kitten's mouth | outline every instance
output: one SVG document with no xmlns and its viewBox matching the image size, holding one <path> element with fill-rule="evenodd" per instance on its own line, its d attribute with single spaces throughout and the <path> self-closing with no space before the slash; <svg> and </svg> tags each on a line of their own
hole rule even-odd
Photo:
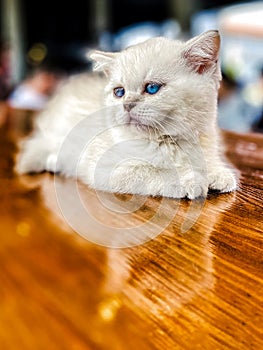
<svg viewBox="0 0 263 350">
<path fill-rule="evenodd" d="M 138 116 L 134 115 L 131 115 L 129 112 L 128 119 L 129 117 L 128 121 L 128 124 L 132 125 L 138 128 L 139 129 L 146 130 L 152 127 L 148 124 L 143 123 Z"/>
<path fill-rule="evenodd" d="M 133 114 L 133 111 L 127 113 L 126 122 L 129 125 L 137 129 L 138 131 L 143 132 L 149 133 L 153 132 L 155 134 L 159 132 L 158 125 L 155 125 L 151 122 L 146 120 L 139 115 L 134 113 Z"/>
</svg>

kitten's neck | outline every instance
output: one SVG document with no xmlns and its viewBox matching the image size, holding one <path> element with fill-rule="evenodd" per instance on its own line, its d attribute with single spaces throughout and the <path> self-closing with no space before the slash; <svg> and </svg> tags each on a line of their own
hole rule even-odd
<svg viewBox="0 0 263 350">
<path fill-rule="evenodd" d="M 174 145 L 178 145 L 178 137 L 173 136 L 169 135 L 162 135 L 158 137 L 157 141 L 158 141 L 160 146 L 164 144 Z"/>
</svg>

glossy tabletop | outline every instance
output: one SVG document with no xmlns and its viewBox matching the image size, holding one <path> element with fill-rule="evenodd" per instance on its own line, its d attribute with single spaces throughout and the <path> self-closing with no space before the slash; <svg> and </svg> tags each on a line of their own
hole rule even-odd
<svg viewBox="0 0 263 350">
<path fill-rule="evenodd" d="M 0 133 L 1 154 L 0 167 L 0 349 L 5 350 L 152 350 L 159 349 L 211 350 L 229 349 L 234 350 L 263 349 L 263 135 L 256 134 L 242 135 L 223 131 L 226 147 L 226 153 L 239 174 L 240 182 L 238 191 L 230 194 L 212 194 L 204 201 L 173 200 L 107 195 L 91 190 L 80 184 L 77 192 L 88 216 L 79 215 L 78 206 L 74 198 L 75 181 L 46 173 L 32 176 L 16 176 L 13 171 L 14 157 L 16 153 L 16 136 L 2 126 Z"/>
</svg>

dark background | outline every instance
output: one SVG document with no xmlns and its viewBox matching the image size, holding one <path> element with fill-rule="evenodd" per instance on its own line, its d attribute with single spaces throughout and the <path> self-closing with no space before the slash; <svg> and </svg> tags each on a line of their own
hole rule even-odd
<svg viewBox="0 0 263 350">
<path fill-rule="evenodd" d="M 49 0 L 42 1 L 28 0 L 21 0 L 21 8 L 24 25 L 25 49 L 27 52 L 35 43 L 42 42 L 47 46 L 49 51 L 49 60 L 63 68 L 68 70 L 72 69 L 76 66 L 81 67 L 86 64 L 82 60 L 79 50 L 86 45 L 96 44 L 99 34 L 99 30 L 94 22 L 94 1 L 82 0 L 76 0 L 72 2 L 61 2 Z M 112 33 L 116 33 L 122 28 L 131 24 L 140 22 L 149 21 L 160 22 L 171 17 L 171 1 L 167 0 L 107 0 L 107 20 L 106 29 Z M 195 3 L 195 9 L 206 9 L 236 3 L 241 1 L 235 1 L 225 0 L 221 1 L 197 0 Z M 190 18 L 184 24 L 184 30 L 188 30 Z"/>
<path fill-rule="evenodd" d="M 207 9 L 219 8 L 232 4 L 246 2 L 241 0 L 181 0 L 76 0 L 69 2 L 65 1 L 45 0 L 38 1 L 34 0 L 12 0 L 18 5 L 19 18 L 21 22 L 21 38 L 22 46 L 20 52 L 20 61 L 22 66 L 20 80 L 33 67 L 28 58 L 28 53 L 33 46 L 39 43 L 43 44 L 48 51 L 44 61 L 49 65 L 70 73 L 89 68 L 89 63 L 84 53 L 91 47 L 98 46 L 100 35 L 106 32 L 112 36 L 122 29 L 132 24 L 151 21 L 157 24 L 171 18 L 177 20 L 184 34 L 189 32 L 191 17 L 196 12 Z M 0 14 L 0 27 L 3 28 L 4 16 Z M 0 0 L 1 9 L 9 0 Z M 3 34 L 0 29 L 0 39 Z"/>
<path fill-rule="evenodd" d="M 21 81 L 37 67 L 48 66 L 63 73 L 75 73 L 79 71 L 87 70 L 91 67 L 91 63 L 87 56 L 87 52 L 93 48 L 108 50 L 119 50 L 118 46 L 114 46 L 114 39 L 119 38 L 118 34 L 120 30 L 132 24 L 147 22 L 152 22 L 158 26 L 150 26 L 161 28 L 158 24 L 166 20 L 172 19 L 178 22 L 181 30 L 176 33 L 176 38 L 186 39 L 199 29 L 206 30 L 206 26 L 211 18 L 212 25 L 216 24 L 213 20 L 220 9 L 230 5 L 253 2 L 238 0 L 143 0 L 76 0 L 71 2 L 50 0 L 0 0 L 0 39 L 5 38 L 7 32 L 11 40 L 11 70 L 12 76 L 9 85 L 13 86 Z M 224 61 L 222 56 L 222 69 L 228 78 L 233 80 L 235 87 L 232 102 L 229 106 L 230 114 L 240 116 L 241 112 L 232 110 L 235 106 L 239 107 L 236 101 L 244 100 L 244 88 L 252 82 L 261 81 L 262 77 L 262 62 L 259 61 L 263 55 L 260 44 L 254 39 L 243 35 L 241 46 L 240 36 L 238 37 L 239 49 L 250 55 L 240 54 L 236 55 L 241 59 L 236 65 L 233 56 Z M 221 53 L 229 52 L 234 55 L 235 46 L 233 42 L 223 49 L 223 44 L 230 40 L 225 36 L 222 47 Z M 12 28 L 12 15 L 17 17 L 17 28 Z M 205 15 L 206 21 L 199 13 L 204 10 L 210 10 Z M 245 118 L 253 119 L 256 112 L 247 114 Z M 254 108 L 252 99 L 249 104 Z"/>
<path fill-rule="evenodd" d="M 93 8 L 92 1 L 84 0 L 75 0 L 72 2 L 61 2 L 49 0 L 42 1 L 28 0 L 22 0 L 21 5 L 25 20 L 26 34 L 28 45 L 29 46 L 38 41 L 43 41 L 61 43 L 67 43 L 75 41 L 84 42 L 91 41 L 95 39 L 91 22 L 93 18 Z M 159 22 L 171 17 L 170 6 L 171 1 L 163 0 L 107 0 L 110 21 L 108 30 L 115 32 L 124 27 L 130 24 L 149 20 Z M 216 0 L 196 0 L 196 6 L 200 9 L 205 9 L 217 7 L 235 3 L 239 3 L 242 1 L 224 0 L 220 1 Z"/>
</svg>

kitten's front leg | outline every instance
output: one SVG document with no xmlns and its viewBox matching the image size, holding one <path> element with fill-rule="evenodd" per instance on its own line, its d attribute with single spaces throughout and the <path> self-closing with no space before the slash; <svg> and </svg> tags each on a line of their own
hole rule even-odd
<svg viewBox="0 0 263 350">
<path fill-rule="evenodd" d="M 177 169 L 177 175 L 178 179 L 177 182 L 173 182 L 171 185 L 172 189 L 177 189 L 179 188 L 181 192 L 181 198 L 185 197 L 190 199 L 194 199 L 202 197 L 206 197 L 208 192 L 208 185 L 207 178 L 200 172 L 187 169 L 183 170 L 185 171 L 178 171 Z"/>
<path fill-rule="evenodd" d="M 159 169 L 151 165 L 139 164 L 135 165 L 130 164 L 126 164 L 120 166 L 112 172 L 107 186 L 105 188 L 105 182 L 103 188 L 97 184 L 95 187 L 117 193 L 125 193 L 145 195 L 156 196 L 162 196 L 172 198 L 185 198 L 194 199 L 200 197 L 206 197 L 208 189 L 206 178 L 199 173 L 196 173 L 183 170 Z"/>
<path fill-rule="evenodd" d="M 223 161 L 219 155 L 214 152 L 214 157 L 207 157 L 207 177 L 208 181 L 209 189 L 219 191 L 223 193 L 227 192 L 231 192 L 237 189 L 237 177 L 233 169 L 232 169 L 225 163 Z"/>
<path fill-rule="evenodd" d="M 216 134 L 211 133 L 212 136 L 201 139 L 201 143 L 204 153 L 206 161 L 206 168 L 208 184 L 209 189 L 219 191 L 223 193 L 226 192 L 231 192 L 237 189 L 237 176 L 234 171 L 222 159 L 222 155 L 220 151 L 224 145 L 222 140 L 217 137 L 220 137 Z"/>
</svg>

